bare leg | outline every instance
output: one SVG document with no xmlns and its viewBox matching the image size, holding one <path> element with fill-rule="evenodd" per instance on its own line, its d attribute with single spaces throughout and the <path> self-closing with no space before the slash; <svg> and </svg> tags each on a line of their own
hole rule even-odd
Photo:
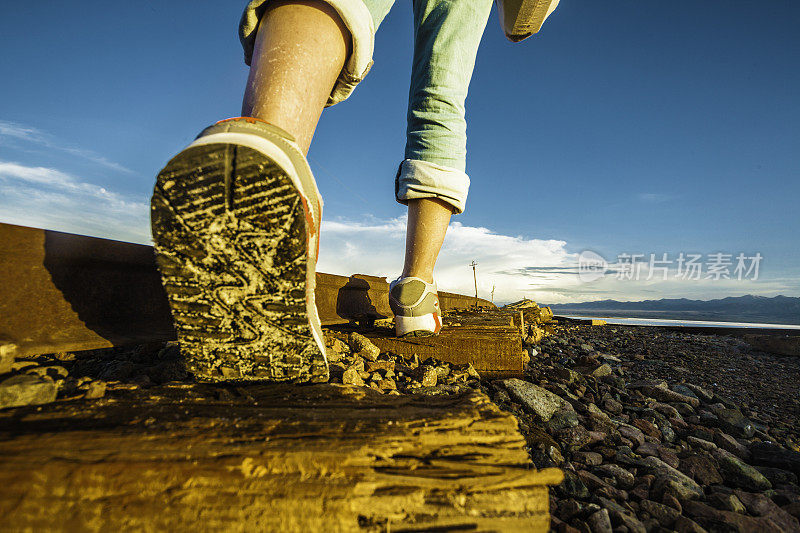
<svg viewBox="0 0 800 533">
<path fill-rule="evenodd" d="M 445 202 L 435 198 L 408 200 L 408 219 L 406 245 L 405 264 L 402 275 L 418 277 L 429 283 L 433 282 L 433 270 L 448 227 L 452 211 L 451 207 Z"/>
<path fill-rule="evenodd" d="M 307 153 L 319 118 L 347 57 L 351 40 L 349 32 L 334 9 L 324 2 L 312 0 L 271 3 L 262 17 L 258 30 L 251 68 L 244 97 L 242 115 L 262 119 L 285 130 L 294 136 L 303 152 Z"/>
<path fill-rule="evenodd" d="M 311 0 L 272 3 L 261 19 L 241 114 L 262 119 L 282 128 L 294 136 L 302 150 L 307 153 L 317 124 L 335 82 L 343 67 L 351 40 L 349 33 L 336 12 L 327 3 Z M 409 201 L 409 209 L 404 276 L 414 276 L 432 283 L 434 266 L 447 229 L 452 211 L 448 203 L 432 198 Z"/>
</svg>

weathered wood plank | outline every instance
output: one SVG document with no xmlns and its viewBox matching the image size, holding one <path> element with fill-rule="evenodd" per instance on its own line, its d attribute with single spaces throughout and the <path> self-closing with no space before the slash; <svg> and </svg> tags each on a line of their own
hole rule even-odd
<svg viewBox="0 0 800 533">
<path fill-rule="evenodd" d="M 445 326 L 437 337 L 405 338 L 397 338 L 391 329 L 377 328 L 362 333 L 380 348 L 381 352 L 387 352 L 410 357 L 415 353 L 422 360 L 432 357 L 442 361 L 458 364 L 471 364 L 485 378 L 522 377 L 525 354 L 519 329 L 514 326 L 483 326 L 463 325 L 461 326 Z"/>
<path fill-rule="evenodd" d="M 176 384 L 143 390 L 112 389 L 106 398 L 93 403 L 60 403 L 40 408 L 22 408 L 0 412 L 0 511 L 4 530 L 114 531 L 118 530 L 333 531 L 418 531 L 435 527 L 484 531 L 546 531 L 549 525 L 547 485 L 561 482 L 562 472 L 552 469 L 537 471 L 532 468 L 514 417 L 501 411 L 481 392 L 442 397 L 383 396 L 368 389 L 329 385 L 254 385 L 245 387 Z"/>
</svg>

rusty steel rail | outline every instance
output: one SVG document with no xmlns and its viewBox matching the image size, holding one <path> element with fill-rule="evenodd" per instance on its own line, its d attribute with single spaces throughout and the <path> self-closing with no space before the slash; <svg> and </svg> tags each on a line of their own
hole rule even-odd
<svg viewBox="0 0 800 533">
<path fill-rule="evenodd" d="M 0 223 L 0 350 L 22 356 L 65 351 L 74 351 L 173 340 L 175 336 L 169 306 L 156 269 L 153 248 L 149 246 Z M 388 285 L 384 278 L 365 275 L 343 276 L 317 273 L 316 299 L 323 324 L 329 325 L 354 321 L 369 321 L 393 317 L 388 304 Z M 475 297 L 439 292 L 443 311 L 474 307 Z M 479 300 L 480 306 L 495 307 L 489 301 Z"/>
</svg>

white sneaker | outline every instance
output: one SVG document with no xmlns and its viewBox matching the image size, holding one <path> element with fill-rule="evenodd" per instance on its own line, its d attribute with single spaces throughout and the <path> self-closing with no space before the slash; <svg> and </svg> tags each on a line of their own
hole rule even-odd
<svg viewBox="0 0 800 533">
<path fill-rule="evenodd" d="M 389 300 L 390 306 L 395 316 L 395 328 L 397 337 L 424 337 L 438 335 L 441 328 L 440 307 L 436 283 L 428 283 L 418 277 L 399 277 L 390 283 Z"/>
</svg>

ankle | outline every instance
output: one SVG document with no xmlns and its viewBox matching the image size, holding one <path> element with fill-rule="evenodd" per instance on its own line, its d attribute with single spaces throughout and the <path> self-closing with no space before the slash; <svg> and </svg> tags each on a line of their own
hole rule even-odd
<svg viewBox="0 0 800 533">
<path fill-rule="evenodd" d="M 401 275 L 402 278 L 413 277 L 419 278 L 429 284 L 433 283 L 433 277 L 432 273 L 426 272 L 417 272 L 406 270 L 404 270 Z"/>
</svg>

